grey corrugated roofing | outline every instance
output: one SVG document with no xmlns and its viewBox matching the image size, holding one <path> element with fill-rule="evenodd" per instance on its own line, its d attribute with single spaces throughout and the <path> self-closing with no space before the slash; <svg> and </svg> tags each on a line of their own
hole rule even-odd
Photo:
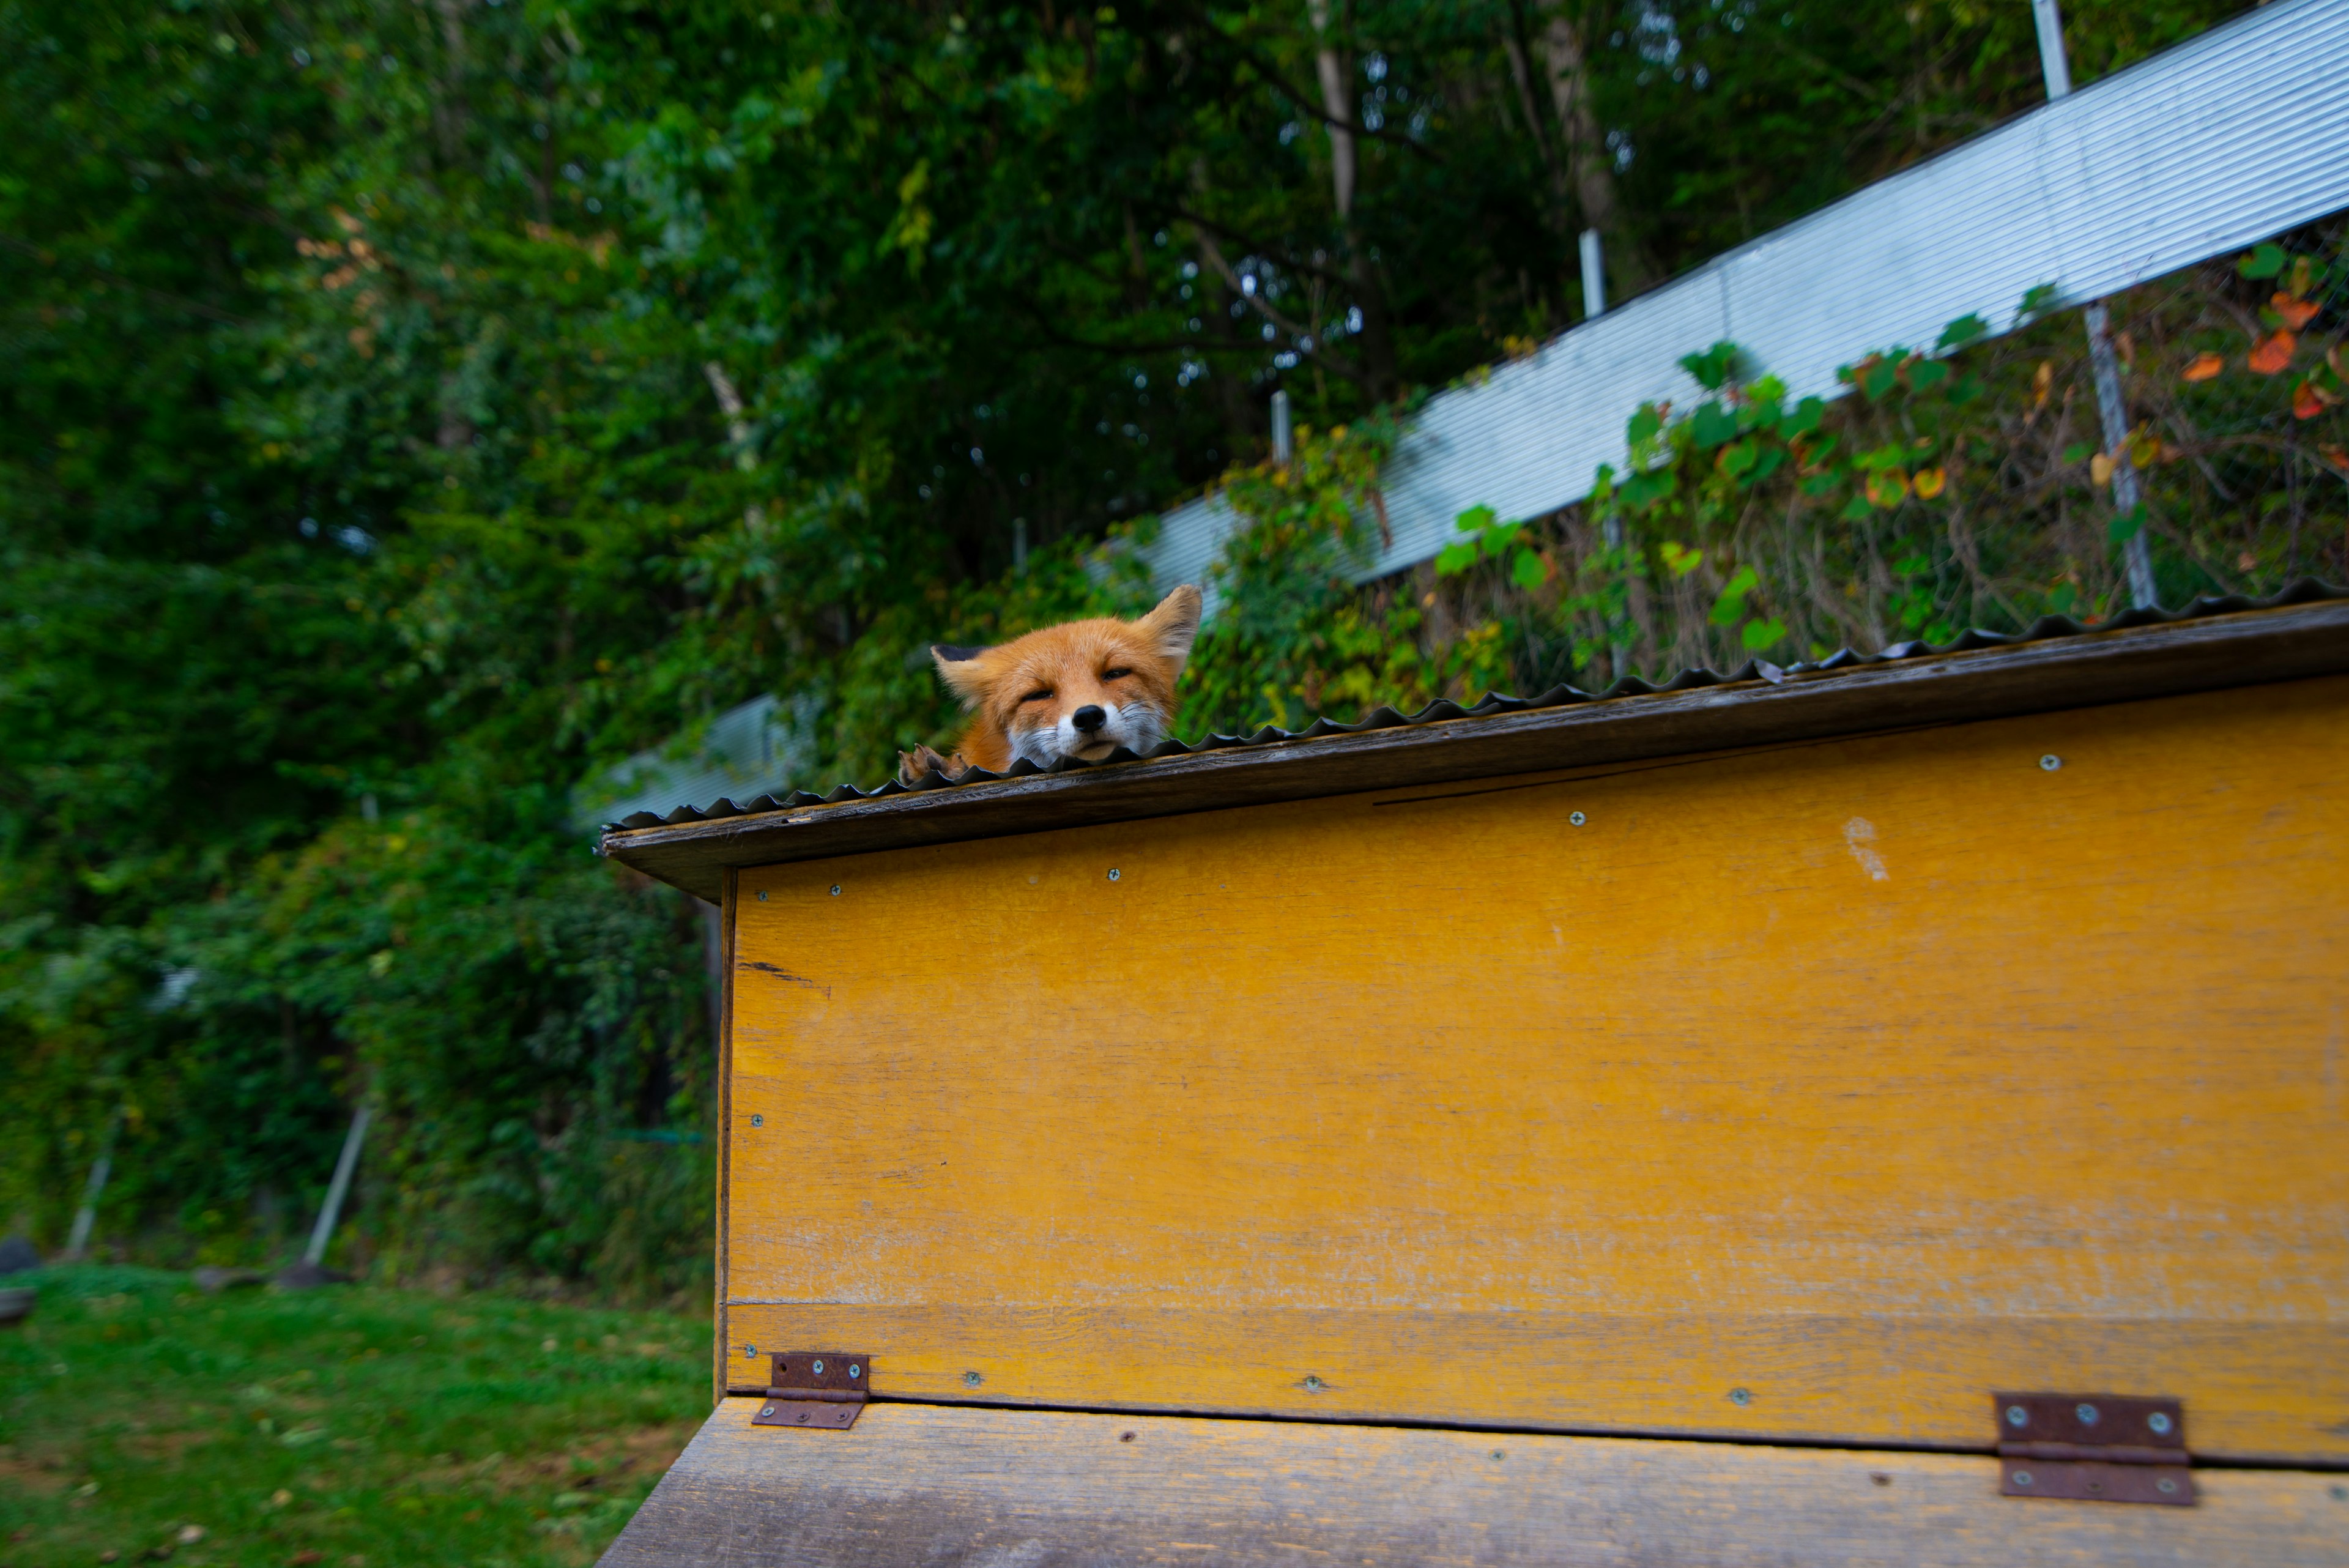
<svg viewBox="0 0 2349 1568">
<path fill-rule="evenodd" d="M 1878 182 L 1555 338 L 1533 355 L 1430 400 L 1399 446 L 1381 482 L 1392 542 L 1359 573 L 1367 581 L 1430 559 L 1453 536 L 1457 514 L 1483 504 L 1507 518 L 1534 518 L 1586 496 L 1598 463 L 1624 462 L 1624 421 L 1641 403 L 1701 395 L 1676 359 L 1729 338 L 1798 394 L 1838 395 L 1835 369 L 1875 348 L 1930 347 L 1944 324 L 1971 313 L 2004 324 L 2028 289 L 2052 284 L 2064 303 L 2084 303 L 2349 209 L 2349 0 L 2280 0 Z M 1216 494 L 1168 511 L 1144 556 L 1162 587 L 1206 576 L 1236 520 L 1226 500 Z"/>
<path fill-rule="evenodd" d="M 1792 679 L 1842 672 L 1933 656 L 2027 644 L 2296 606 L 2349 599 L 2349 590 L 2303 577 L 2269 598 L 2201 597 L 2179 610 L 2133 609 L 2105 622 L 2085 623 L 2067 617 L 2045 616 L 2022 633 L 2007 634 L 1974 629 L 1944 645 L 1904 641 L 1870 655 L 1842 649 L 1822 660 L 1780 667 L 1754 659 L 1726 674 L 1706 669 L 1684 670 L 1661 686 L 1630 676 L 1596 693 L 1562 684 L 1530 699 L 1493 692 L 1471 706 L 1442 699 L 1407 716 L 1386 705 L 1349 724 L 1323 719 L 1297 731 L 1267 726 L 1247 735 L 1211 734 L 1194 743 L 1171 739 L 1140 755 L 1123 748 L 1096 763 L 1067 759 L 1047 769 L 1023 759 L 1002 774 L 974 768 L 952 783 L 935 776 L 914 787 L 893 780 L 868 791 L 843 784 L 826 794 L 800 791 L 780 797 L 767 794 L 741 803 L 721 797 L 707 807 L 682 806 L 664 815 L 639 812 L 609 827 L 608 832 L 669 826 L 901 795 L 965 790 L 988 783 L 1100 769 L 1139 761 L 1175 758 L 1475 718 L 1619 701 L 1622 699 L 1741 683 L 1781 684 Z"/>
</svg>

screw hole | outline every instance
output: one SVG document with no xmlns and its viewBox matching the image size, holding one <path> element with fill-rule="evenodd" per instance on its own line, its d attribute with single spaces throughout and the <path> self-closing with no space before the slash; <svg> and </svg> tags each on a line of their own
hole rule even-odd
<svg viewBox="0 0 2349 1568">
<path fill-rule="evenodd" d="M 1120 1442 L 1124 1443 L 1133 1443 L 1135 1439 L 1136 1434 L 1133 1431 L 1125 1431 L 1121 1434 Z"/>
</svg>

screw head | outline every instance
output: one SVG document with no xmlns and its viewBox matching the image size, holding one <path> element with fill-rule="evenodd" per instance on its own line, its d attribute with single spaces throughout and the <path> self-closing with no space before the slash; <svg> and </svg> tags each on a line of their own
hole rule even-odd
<svg viewBox="0 0 2349 1568">
<path fill-rule="evenodd" d="M 981 1374 L 975 1370 L 965 1371 L 962 1376 L 962 1380 L 966 1386 L 976 1387 L 980 1386 L 983 1381 Z"/>
<path fill-rule="evenodd" d="M 1309 1375 L 1303 1379 L 1303 1386 L 1309 1391 L 1318 1391 L 1325 1386 L 1324 1382 L 1317 1376 Z"/>
<path fill-rule="evenodd" d="M 841 885 L 835 884 L 830 887 L 829 891 L 831 896 L 836 897 L 840 896 L 842 892 Z"/>
<path fill-rule="evenodd" d="M 1735 1387 L 1729 1391 L 1728 1397 L 1733 1404 L 1742 1407 L 1750 1404 L 1752 1396 L 1749 1390 L 1744 1387 Z"/>
<path fill-rule="evenodd" d="M 769 896 L 767 890 L 762 889 L 756 892 L 756 899 L 759 901 L 767 901 Z"/>
<path fill-rule="evenodd" d="M 2174 1480 L 2167 1478 L 2161 1478 L 2157 1480 L 2157 1490 L 2166 1495 L 2174 1494 L 2178 1487 Z"/>
<path fill-rule="evenodd" d="M 2166 1412 L 2156 1411 L 2149 1416 L 2147 1421 L 2148 1428 L 2156 1434 L 2166 1435 L 2171 1431 L 2173 1424 L 2169 1416 Z"/>
<path fill-rule="evenodd" d="M 2033 1485 L 2033 1475 L 2027 1470 L 2016 1470 L 2012 1473 L 2013 1483 L 2018 1486 L 2027 1487 Z"/>
<path fill-rule="evenodd" d="M 861 1365 L 852 1363 L 848 1370 L 848 1375 L 851 1379 L 857 1379 L 861 1374 Z"/>
<path fill-rule="evenodd" d="M 820 1376 L 823 1371 L 823 1362 L 819 1359 L 813 1362 L 812 1369 L 814 1374 Z"/>
<path fill-rule="evenodd" d="M 743 1348 L 745 1359 L 755 1359 L 758 1354 L 756 1345 L 746 1345 Z"/>
<path fill-rule="evenodd" d="M 2005 1418 L 2009 1425 L 2018 1428 L 2024 1426 L 2028 1419 L 2027 1413 L 2023 1407 L 2018 1405 L 2008 1406 L 2004 1413 Z"/>
<path fill-rule="evenodd" d="M 750 1125 L 754 1127 L 763 1127 L 763 1114 L 753 1114 L 750 1118 Z"/>
<path fill-rule="evenodd" d="M 773 1405 L 764 1406 L 760 1413 L 762 1417 L 771 1417 L 775 1412 Z"/>
<path fill-rule="evenodd" d="M 2091 1426 L 2096 1424 L 2099 1418 L 2099 1412 L 2093 1404 L 2083 1403 L 2075 1407 L 2075 1417 L 2083 1426 Z"/>
<path fill-rule="evenodd" d="M 2054 753 L 2044 754 L 2039 760 L 2039 765 L 2044 771 L 2052 772 L 2059 770 L 2063 764 L 2061 757 Z"/>
<path fill-rule="evenodd" d="M 1107 879 L 1112 882 L 1120 881 L 1122 873 L 1119 867 L 1110 867 L 1107 873 Z"/>
<path fill-rule="evenodd" d="M 1572 826 L 1584 826 L 1587 820 L 1585 813 L 1579 810 L 1570 813 L 1569 821 Z"/>
</svg>

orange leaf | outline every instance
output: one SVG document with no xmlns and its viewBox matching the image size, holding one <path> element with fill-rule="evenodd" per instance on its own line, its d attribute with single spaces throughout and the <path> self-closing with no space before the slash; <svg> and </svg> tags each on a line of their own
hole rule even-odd
<svg viewBox="0 0 2349 1568">
<path fill-rule="evenodd" d="M 2292 331 L 2278 331 L 2257 345 L 2249 356 L 2248 364 L 2251 370 L 2262 375 L 2276 375 L 2288 367 L 2296 346 L 2296 337 Z"/>
<path fill-rule="evenodd" d="M 1888 509 L 1897 506 L 1909 494 L 1909 485 L 1908 476 L 1899 469 L 1879 471 L 1870 477 L 1866 487 L 1868 497 L 1878 505 Z"/>
<path fill-rule="evenodd" d="M 2324 447 L 2319 449 L 2326 462 L 2345 473 L 2349 473 L 2349 452 L 2338 447 Z"/>
<path fill-rule="evenodd" d="M 1923 499 L 1931 499 L 1941 493 L 1946 485 L 1946 473 L 1941 468 L 1932 467 L 1922 470 L 1915 476 L 1914 486 L 1917 495 Z"/>
<path fill-rule="evenodd" d="M 2224 359 L 2219 354 L 2207 352 L 2199 356 L 2182 373 L 2182 379 L 2190 382 L 2198 382 L 2212 379 L 2220 373 L 2224 367 Z"/>
<path fill-rule="evenodd" d="M 2323 410 L 2324 405 L 2312 381 L 2303 380 L 2295 389 L 2292 404 L 2292 411 L 2296 419 L 2304 421 L 2317 417 Z"/>
<path fill-rule="evenodd" d="M 2271 304 L 2288 329 L 2295 332 L 2302 327 L 2318 314 L 2321 307 L 2317 303 L 2295 298 L 2289 294 L 2279 292 L 2272 296 Z"/>
<path fill-rule="evenodd" d="M 2097 452 L 2090 459 L 2090 472 L 2093 483 L 2101 485 L 2109 483 L 2115 471 L 2116 465 L 2114 459 L 2106 453 Z"/>
</svg>

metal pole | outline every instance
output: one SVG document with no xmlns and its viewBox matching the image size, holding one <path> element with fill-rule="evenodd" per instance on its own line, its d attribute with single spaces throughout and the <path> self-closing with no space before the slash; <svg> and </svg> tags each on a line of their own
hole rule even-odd
<svg viewBox="0 0 2349 1568">
<path fill-rule="evenodd" d="M 2106 446 L 2113 464 L 2111 485 L 2114 505 L 2122 515 L 2137 514 L 2136 530 L 2124 545 L 2124 558 L 2133 607 L 2153 607 L 2158 601 L 2141 489 L 2126 439 L 2130 429 L 2116 355 L 2111 342 L 2106 305 L 2101 300 L 2088 304 L 2084 312 L 2100 422 Z M 2047 96 L 2052 102 L 2070 94 L 2071 84 L 2058 0 L 2033 0 Z"/>
<path fill-rule="evenodd" d="M 313 1266 L 322 1264 L 352 1179 L 370 1118 L 370 1109 L 364 1102 L 357 1108 L 305 1256 L 305 1261 Z"/>
<path fill-rule="evenodd" d="M 1274 463 L 1286 467 L 1293 459 L 1293 443 L 1290 400 L 1285 389 L 1274 391 L 1271 398 L 1272 452 Z"/>
<path fill-rule="evenodd" d="M 1603 252 L 1599 230 L 1585 229 L 1579 236 L 1581 275 L 1586 318 L 1595 318 L 1604 314 L 1606 304 Z"/>
<path fill-rule="evenodd" d="M 64 1254 L 66 1260 L 78 1260 L 83 1257 L 94 1225 L 97 1207 L 110 1175 L 111 1154 L 124 1116 L 119 1106 L 109 1123 L 86 1185 L 84 1196 L 72 1224 Z"/>
</svg>

